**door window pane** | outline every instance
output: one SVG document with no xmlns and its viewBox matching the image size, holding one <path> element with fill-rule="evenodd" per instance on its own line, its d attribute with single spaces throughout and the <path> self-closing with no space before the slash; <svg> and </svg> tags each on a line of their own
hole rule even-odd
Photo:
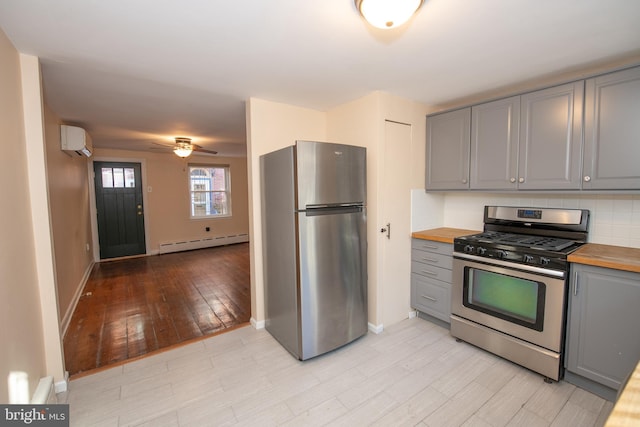
<svg viewBox="0 0 640 427">
<path fill-rule="evenodd" d="M 135 188 L 135 175 L 134 168 L 102 168 L 102 188 Z"/>
<path fill-rule="evenodd" d="M 113 180 L 114 178 L 113 186 L 119 188 L 123 188 L 124 186 L 124 172 L 123 168 L 113 168 Z"/>
<path fill-rule="evenodd" d="M 113 175 L 112 168 L 102 168 L 102 184 L 103 188 L 113 188 Z"/>
<path fill-rule="evenodd" d="M 134 169 L 132 168 L 125 168 L 124 171 L 124 178 L 125 186 L 129 188 L 131 188 L 135 187 L 135 182 Z"/>
</svg>

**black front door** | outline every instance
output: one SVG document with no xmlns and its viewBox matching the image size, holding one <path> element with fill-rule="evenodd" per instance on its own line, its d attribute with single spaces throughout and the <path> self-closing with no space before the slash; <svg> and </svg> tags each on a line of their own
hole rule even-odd
<svg viewBox="0 0 640 427">
<path fill-rule="evenodd" d="M 146 254 L 142 197 L 141 167 L 140 163 L 94 162 L 96 204 L 98 229 L 100 249 L 100 259 Z"/>
</svg>

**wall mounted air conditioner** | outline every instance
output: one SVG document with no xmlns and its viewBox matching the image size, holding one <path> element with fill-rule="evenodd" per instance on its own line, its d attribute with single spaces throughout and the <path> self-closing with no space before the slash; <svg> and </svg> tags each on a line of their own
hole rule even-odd
<svg viewBox="0 0 640 427">
<path fill-rule="evenodd" d="M 70 152 L 74 152 L 80 155 L 90 157 L 92 153 L 92 141 L 90 135 L 83 129 L 79 127 L 66 125 L 61 125 L 60 135 L 61 139 L 61 147 L 63 151 Z"/>
</svg>

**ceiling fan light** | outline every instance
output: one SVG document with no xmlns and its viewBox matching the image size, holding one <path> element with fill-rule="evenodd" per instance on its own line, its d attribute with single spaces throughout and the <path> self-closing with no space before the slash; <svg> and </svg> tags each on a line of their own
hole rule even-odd
<svg viewBox="0 0 640 427">
<path fill-rule="evenodd" d="M 382 29 L 388 29 L 395 28 L 407 22 L 423 3 L 423 0 L 355 0 L 356 6 L 363 17 L 368 22 L 373 26 Z"/>
<path fill-rule="evenodd" d="M 190 144 L 188 144 L 178 143 L 178 144 L 174 149 L 174 153 L 178 156 L 182 158 L 185 158 L 189 156 L 192 152 L 192 148 Z"/>
</svg>

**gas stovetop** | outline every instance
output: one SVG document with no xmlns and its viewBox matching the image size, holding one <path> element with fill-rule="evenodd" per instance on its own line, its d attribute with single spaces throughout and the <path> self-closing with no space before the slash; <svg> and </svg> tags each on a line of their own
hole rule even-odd
<svg viewBox="0 0 640 427">
<path fill-rule="evenodd" d="M 491 231 L 469 236 L 465 236 L 466 240 L 478 243 L 484 243 L 506 245 L 511 245 L 515 247 L 540 250 L 553 251 L 561 251 L 576 244 L 576 242 L 572 240 L 542 236 L 516 234 Z"/>
<path fill-rule="evenodd" d="M 589 211 L 577 209 L 531 208 L 485 206 L 485 223 L 484 232 L 454 239 L 454 253 L 462 253 L 477 258 L 497 259 L 510 262 L 563 270 L 567 270 L 567 256 L 586 242 Z"/>
</svg>

